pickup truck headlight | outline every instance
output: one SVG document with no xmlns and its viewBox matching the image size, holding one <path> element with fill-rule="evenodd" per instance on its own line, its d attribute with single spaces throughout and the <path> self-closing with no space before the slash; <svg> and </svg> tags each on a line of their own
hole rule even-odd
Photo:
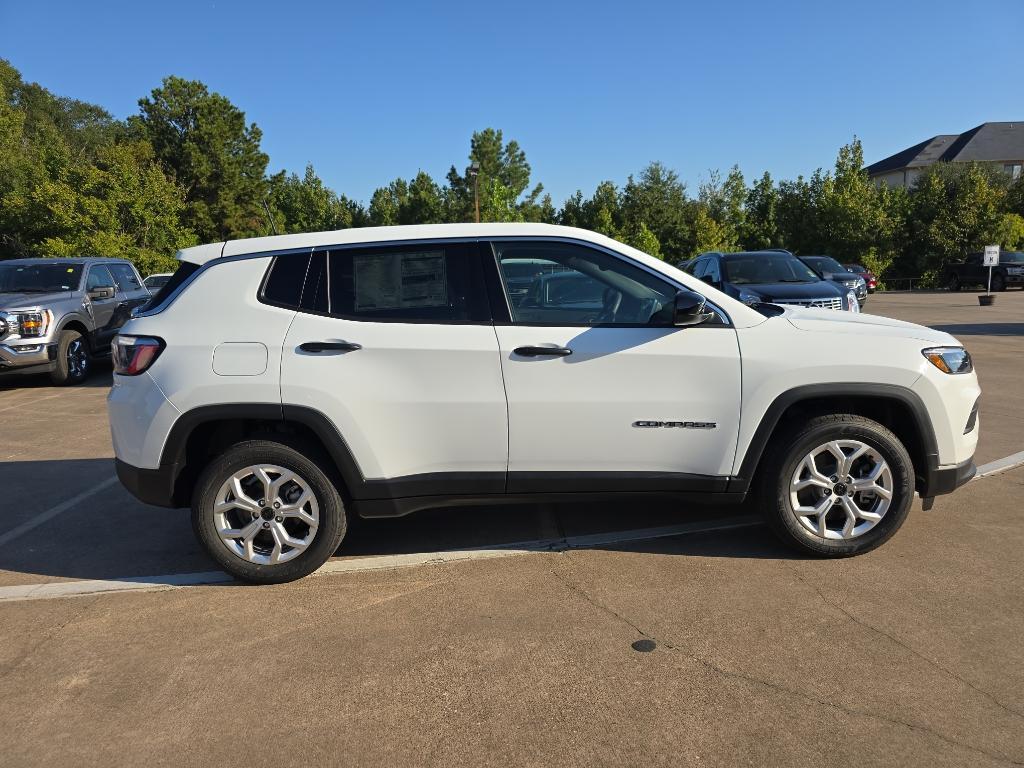
<svg viewBox="0 0 1024 768">
<path fill-rule="evenodd" d="M 739 296 L 739 300 L 746 304 L 751 306 L 762 302 L 763 300 L 761 296 L 755 293 L 741 289 Z"/>
<path fill-rule="evenodd" d="M 846 299 L 847 307 L 848 311 L 855 312 L 855 313 L 860 311 L 859 303 L 855 294 L 852 290 L 846 294 Z"/>
<path fill-rule="evenodd" d="M 936 347 L 922 350 L 923 356 L 937 368 L 947 374 L 958 374 L 969 373 L 974 369 L 971 357 L 967 351 L 960 347 Z"/>
<path fill-rule="evenodd" d="M 12 328 L 16 327 L 19 335 L 23 338 L 39 338 L 45 336 L 49 328 L 52 319 L 52 315 L 49 310 L 34 309 L 20 309 L 12 310 L 7 313 L 7 318 Z"/>
</svg>

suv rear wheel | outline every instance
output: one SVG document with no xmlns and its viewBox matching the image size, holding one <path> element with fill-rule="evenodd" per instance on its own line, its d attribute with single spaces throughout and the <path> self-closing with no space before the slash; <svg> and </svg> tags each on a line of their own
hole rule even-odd
<svg viewBox="0 0 1024 768">
<path fill-rule="evenodd" d="M 59 334 L 55 361 L 50 376 L 53 383 L 60 386 L 78 384 L 82 382 L 88 377 L 91 366 L 90 350 L 84 336 L 78 331 L 71 329 L 65 329 Z"/>
<path fill-rule="evenodd" d="M 838 414 L 815 417 L 782 434 L 774 444 L 778 450 L 772 451 L 762 474 L 761 495 L 768 523 L 785 543 L 803 552 L 826 557 L 844 557 L 870 551 L 888 540 L 904 522 L 912 502 L 914 489 L 912 462 L 904 446 L 892 432 L 877 422 L 858 415 Z"/>
<path fill-rule="evenodd" d="M 209 464 L 200 475 L 193 495 L 192 520 L 194 531 L 210 556 L 225 570 L 239 579 L 256 583 L 281 583 L 301 578 L 323 565 L 336 551 L 346 532 L 346 515 L 343 503 L 335 486 L 319 466 L 292 447 L 268 440 L 251 440 L 234 445 Z"/>
</svg>

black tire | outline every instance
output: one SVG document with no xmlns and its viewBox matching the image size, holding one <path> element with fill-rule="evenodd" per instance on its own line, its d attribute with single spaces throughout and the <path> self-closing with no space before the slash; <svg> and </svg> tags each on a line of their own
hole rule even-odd
<svg viewBox="0 0 1024 768">
<path fill-rule="evenodd" d="M 948 289 L 951 291 L 961 291 L 961 284 L 958 276 L 954 273 L 955 274 L 951 274 L 948 280 Z"/>
<path fill-rule="evenodd" d="M 994 292 L 1002 292 L 1006 290 L 1006 284 L 1005 277 L 997 272 L 992 275 L 991 286 L 991 290 Z"/>
<path fill-rule="evenodd" d="M 893 536 L 906 519 L 914 497 L 914 470 L 907 450 L 897 437 L 883 425 L 864 417 L 850 414 L 833 414 L 815 417 L 784 431 L 773 440 L 760 474 L 759 490 L 762 510 L 769 525 L 784 543 L 802 553 L 831 558 L 852 556 L 873 550 Z M 803 459 L 815 448 L 833 440 L 858 440 L 876 451 L 889 466 L 892 478 L 892 498 L 888 509 L 880 521 L 861 535 L 848 539 L 827 539 L 812 533 L 799 522 L 791 500 L 790 483 Z"/>
<path fill-rule="evenodd" d="M 203 469 L 194 488 L 192 503 L 192 525 L 196 536 L 207 552 L 223 569 L 240 580 L 261 584 L 284 583 L 304 577 L 321 566 L 335 553 L 346 533 L 347 515 L 338 489 L 320 466 L 294 447 L 269 440 L 250 440 L 232 445 Z M 264 564 L 253 562 L 236 553 L 220 538 L 216 527 L 214 509 L 220 487 L 234 474 L 252 465 L 272 464 L 296 473 L 310 487 L 319 509 L 319 524 L 307 548 L 289 561 L 275 564 Z"/>
<path fill-rule="evenodd" d="M 70 329 L 66 329 L 60 332 L 57 345 L 56 358 L 50 373 L 52 383 L 59 386 L 75 385 L 84 382 L 88 377 L 91 371 L 91 353 L 86 339 L 80 332 Z"/>
</svg>

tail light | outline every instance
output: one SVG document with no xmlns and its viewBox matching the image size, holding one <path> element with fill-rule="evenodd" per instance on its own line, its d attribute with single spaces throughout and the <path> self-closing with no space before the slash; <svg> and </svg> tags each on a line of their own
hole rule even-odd
<svg viewBox="0 0 1024 768">
<path fill-rule="evenodd" d="M 126 376 L 134 376 L 145 372 L 157 359 L 165 347 L 164 341 L 156 337 L 117 335 L 112 344 L 112 354 L 114 373 Z"/>
</svg>

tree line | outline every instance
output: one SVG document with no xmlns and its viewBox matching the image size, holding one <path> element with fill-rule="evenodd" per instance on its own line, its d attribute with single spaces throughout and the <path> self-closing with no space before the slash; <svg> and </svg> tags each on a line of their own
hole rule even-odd
<svg viewBox="0 0 1024 768">
<path fill-rule="evenodd" d="M 173 269 L 173 251 L 193 244 L 283 232 L 320 231 L 362 226 L 473 221 L 474 177 L 453 165 L 440 183 L 422 169 L 409 179 L 398 178 L 376 190 L 367 204 L 328 188 L 309 164 L 303 175 L 268 172 L 269 157 L 261 150 L 261 132 L 235 105 L 200 82 L 171 76 L 140 101 L 138 113 L 119 121 L 99 106 L 54 94 L 36 83 L 27 83 L 10 63 L 0 58 L 0 258 L 97 254 L 130 258 L 144 274 Z M 997 167 L 974 163 L 933 165 L 908 189 L 877 186 L 865 174 L 862 146 L 857 138 L 839 150 L 834 166 L 794 180 L 774 180 L 767 171 L 749 183 L 737 166 L 723 176 L 713 170 L 692 195 L 673 170 L 655 161 L 621 184 L 605 180 L 587 197 L 579 190 L 558 208 L 533 175 L 523 148 L 494 128 L 473 133 L 467 159 L 476 165 L 481 220 L 561 223 L 597 231 L 674 263 L 703 252 L 785 247 L 799 254 L 827 254 L 846 262 L 858 261 L 882 276 L 921 276 L 935 283 L 946 264 L 988 244 L 1024 249 L 1024 178 L 1014 182 Z"/>
</svg>

